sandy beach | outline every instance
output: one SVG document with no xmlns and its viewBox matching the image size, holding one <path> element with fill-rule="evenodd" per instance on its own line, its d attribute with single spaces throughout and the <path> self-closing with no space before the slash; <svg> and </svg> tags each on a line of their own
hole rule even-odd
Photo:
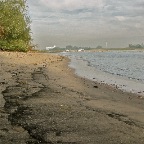
<svg viewBox="0 0 144 144">
<path fill-rule="evenodd" d="M 43 53 L 28 53 L 6 52 L 0 52 L 0 144 L 58 144 L 56 143 L 65 144 L 144 144 L 144 97 L 134 94 L 123 92 L 122 91 L 111 87 L 107 85 L 101 84 L 76 76 L 73 70 L 68 67 L 69 59 L 58 55 Z"/>
</svg>

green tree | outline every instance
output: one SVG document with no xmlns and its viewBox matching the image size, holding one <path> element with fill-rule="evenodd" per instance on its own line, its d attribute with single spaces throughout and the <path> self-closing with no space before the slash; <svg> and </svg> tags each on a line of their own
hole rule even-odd
<svg viewBox="0 0 144 144">
<path fill-rule="evenodd" d="M 95 48 L 101 49 L 103 47 L 99 45 Z"/>
<path fill-rule="evenodd" d="M 27 13 L 27 9 L 26 0 L 1 0 L 0 3 L 0 48 L 1 50 L 18 51 L 28 51 L 30 46 L 31 41 L 30 28 L 30 21 L 29 17 Z"/>
</svg>

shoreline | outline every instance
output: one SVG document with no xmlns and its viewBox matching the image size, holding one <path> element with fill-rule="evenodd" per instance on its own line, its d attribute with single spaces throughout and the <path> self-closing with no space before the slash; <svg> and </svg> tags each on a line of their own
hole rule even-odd
<svg viewBox="0 0 144 144">
<path fill-rule="evenodd" d="M 0 103 L 0 114 L 1 118 L 0 125 L 0 142 L 16 144 L 22 143 L 55 143 L 96 144 L 94 143 L 109 144 L 121 143 L 128 144 L 133 144 L 137 143 L 142 144 L 144 143 L 144 99 L 135 94 L 127 93 L 104 84 L 100 84 L 80 77 L 74 74 L 74 70 L 68 67 L 68 58 L 52 54 L 38 53 L 27 53 L 0 52 L 1 75 L 0 82 L 1 89 L 0 90 L 0 101 L 4 97 L 4 101 Z"/>
<path fill-rule="evenodd" d="M 95 82 L 108 85 L 114 88 L 116 88 L 123 91 L 123 92 L 127 92 L 142 96 L 144 96 L 144 88 L 143 90 L 144 85 L 143 83 L 136 80 L 127 78 L 128 77 L 120 76 L 104 72 L 100 70 L 98 70 L 94 67 L 93 66 L 89 66 L 87 62 L 82 60 L 79 60 L 71 59 L 72 62 L 69 65 L 69 67 L 74 69 L 75 70 L 75 74 L 81 77 L 83 77 Z"/>
<path fill-rule="evenodd" d="M 142 56 L 144 56 L 143 54 L 139 53 L 139 51 L 136 51 L 136 53 L 119 53 L 118 51 L 115 53 L 117 55 L 115 60 L 110 57 L 115 54 L 112 52 L 103 54 L 80 52 L 82 53 L 72 53 L 60 54 L 62 55 L 70 58 L 71 60 L 71 62 L 69 66 L 75 69 L 75 73 L 80 76 L 83 77 L 87 78 L 93 81 L 96 81 L 100 83 L 104 83 L 120 89 L 125 92 L 127 92 L 134 93 L 139 95 L 144 96 L 144 84 L 142 72 L 143 72 L 142 63 Z M 133 68 L 130 67 L 130 63 L 125 63 L 126 59 L 127 61 L 131 61 L 131 60 L 132 55 L 137 55 L 133 62 Z M 118 62 L 119 57 L 124 57 L 124 61 L 123 59 L 124 64 L 118 64 L 118 66 L 116 65 Z M 105 59 L 101 61 L 101 57 L 105 57 L 105 56 L 107 57 L 102 59 Z M 130 57 L 130 60 L 127 59 L 127 57 Z M 111 58 L 114 61 L 116 61 L 116 62 L 112 62 Z M 123 65 L 127 65 L 128 68 L 127 68 Z M 138 61 L 138 56 L 140 56 L 140 58 Z M 108 63 L 112 63 L 113 64 L 108 64 Z M 123 69 L 124 71 L 124 72 L 122 71 Z M 92 58 L 89 57 L 91 56 Z M 107 61 L 104 60 L 106 59 Z M 127 69 L 126 71 L 124 70 Z M 119 70 L 120 72 L 117 71 Z M 99 60 L 100 58 L 100 62 Z M 101 65 L 102 63 L 102 67 Z"/>
</svg>

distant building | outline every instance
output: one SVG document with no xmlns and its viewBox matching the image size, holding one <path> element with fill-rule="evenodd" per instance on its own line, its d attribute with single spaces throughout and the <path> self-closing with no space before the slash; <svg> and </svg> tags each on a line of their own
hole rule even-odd
<svg viewBox="0 0 144 144">
<path fill-rule="evenodd" d="M 80 52 L 84 51 L 84 49 L 79 49 L 78 52 Z"/>
<path fill-rule="evenodd" d="M 46 47 L 46 50 L 54 49 L 56 46 L 55 45 L 52 47 Z"/>
<path fill-rule="evenodd" d="M 66 52 L 67 52 L 71 51 L 67 49 Z"/>
</svg>

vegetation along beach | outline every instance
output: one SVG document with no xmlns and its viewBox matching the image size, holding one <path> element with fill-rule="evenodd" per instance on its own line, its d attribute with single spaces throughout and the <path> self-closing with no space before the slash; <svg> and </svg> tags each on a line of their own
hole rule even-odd
<svg viewBox="0 0 144 144">
<path fill-rule="evenodd" d="M 33 44 L 32 38 L 35 37 L 30 33 L 36 30 L 30 28 L 30 23 L 31 21 L 28 14 L 28 9 L 27 5 L 33 9 L 38 4 L 31 5 L 33 1 L 17 0 L 1 0 L 0 3 L 0 144 L 83 144 L 144 144 L 144 97 L 143 92 L 137 93 L 128 92 L 108 84 L 97 80 L 97 72 L 90 69 L 92 78 L 91 79 L 82 73 L 87 74 L 89 65 L 87 65 L 86 69 L 81 69 L 85 62 L 85 54 L 92 59 L 93 65 L 100 64 L 100 61 L 102 66 L 107 65 L 109 71 L 114 70 L 114 67 L 105 62 L 100 60 L 103 51 L 114 51 L 114 55 L 118 49 L 98 47 L 92 48 L 81 46 L 76 47 L 71 50 L 72 46 L 68 46 L 67 48 L 51 47 L 52 48 L 56 48 L 56 51 L 41 49 Z M 130 50 L 132 54 L 137 51 L 143 52 L 143 44 L 137 45 L 130 44 L 130 47 L 120 49 L 118 50 L 123 52 L 120 55 Z M 49 1 L 43 1 L 39 0 L 39 5 L 46 9 L 47 5 L 54 7 L 54 10 L 60 11 L 63 5 L 55 6 L 59 2 L 55 1 L 51 6 Z M 91 5 L 85 5 L 84 2 L 80 5 L 91 9 Z M 69 3 L 66 3 L 63 8 L 69 7 Z M 138 74 L 137 72 L 136 78 L 137 82 L 139 79 Z M 53 53 L 57 51 L 63 51 L 63 53 Z M 72 11 L 62 11 L 71 14 Z M 84 56 L 83 58 L 80 59 L 79 55 Z M 114 62 L 118 63 L 117 59 L 115 58 Z M 76 67 L 72 66 L 75 62 Z M 78 69 L 80 73 L 76 74 Z M 92 56 L 96 59 L 93 61 Z M 56 39 L 59 35 L 55 35 Z M 69 59 L 74 55 L 73 59 Z M 141 58 L 139 64 L 142 63 Z M 144 79 L 141 75 L 140 79 Z M 106 46 L 109 44 L 106 41 Z M 109 55 L 114 59 L 114 56 Z M 68 55 L 71 57 L 66 57 Z"/>
</svg>

